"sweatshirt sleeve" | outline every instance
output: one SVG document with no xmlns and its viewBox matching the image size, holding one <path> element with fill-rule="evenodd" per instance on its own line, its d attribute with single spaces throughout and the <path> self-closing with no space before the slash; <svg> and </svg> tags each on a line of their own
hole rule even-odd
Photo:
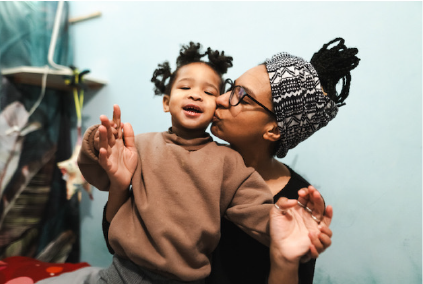
<svg viewBox="0 0 423 284">
<path fill-rule="evenodd" d="M 106 215 L 107 201 L 106 204 L 104 207 L 103 211 L 102 226 L 103 234 L 106 244 L 107 247 L 110 254 L 115 254 L 115 253 L 112 247 L 110 246 L 108 236 L 108 232 L 110 227 L 110 223 L 108 222 L 106 218 Z"/>
<path fill-rule="evenodd" d="M 98 162 L 98 157 L 99 153 L 94 147 L 94 136 L 99 125 L 94 125 L 89 128 L 85 133 L 82 142 L 81 150 L 78 156 L 78 165 L 82 174 L 88 183 L 89 183 L 98 189 L 102 191 L 108 191 L 110 186 L 110 181 L 106 172 L 100 165 Z"/>
<path fill-rule="evenodd" d="M 231 169 L 228 172 L 227 178 L 233 181 L 238 181 L 237 189 L 228 208 L 227 209 L 224 216 L 248 234 L 263 244 L 269 246 L 270 242 L 269 231 L 269 216 L 270 210 L 273 205 L 273 196 L 269 188 L 259 173 L 250 168 L 246 168 L 241 157 L 241 162 L 238 161 L 230 166 Z"/>
</svg>

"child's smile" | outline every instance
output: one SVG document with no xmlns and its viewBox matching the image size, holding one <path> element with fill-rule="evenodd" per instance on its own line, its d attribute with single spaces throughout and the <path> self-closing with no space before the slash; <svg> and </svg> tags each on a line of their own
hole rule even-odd
<svg viewBox="0 0 423 284">
<path fill-rule="evenodd" d="M 203 112 L 201 108 L 201 107 L 198 106 L 193 104 L 189 104 L 184 107 L 183 108 L 183 109 L 188 117 L 192 117 L 195 118 L 200 116 Z"/>
</svg>

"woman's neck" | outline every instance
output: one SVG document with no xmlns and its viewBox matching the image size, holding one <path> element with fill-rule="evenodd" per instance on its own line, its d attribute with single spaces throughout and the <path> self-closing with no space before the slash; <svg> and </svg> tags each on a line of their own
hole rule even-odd
<svg viewBox="0 0 423 284">
<path fill-rule="evenodd" d="M 290 178 L 290 172 L 288 168 L 282 163 L 276 159 L 269 153 L 256 151 L 252 151 L 248 149 L 241 149 L 233 148 L 240 153 L 244 160 L 244 162 L 247 166 L 252 167 L 260 174 L 270 188 L 274 195 L 278 193 L 288 182 Z M 262 149 L 264 148 L 258 147 L 254 149 Z"/>
</svg>

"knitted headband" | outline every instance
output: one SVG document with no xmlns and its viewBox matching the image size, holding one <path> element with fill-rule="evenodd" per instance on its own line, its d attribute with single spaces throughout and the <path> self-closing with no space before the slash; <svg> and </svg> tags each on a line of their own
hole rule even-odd
<svg viewBox="0 0 423 284">
<path fill-rule="evenodd" d="M 311 64 L 301 58 L 285 53 L 279 53 L 266 60 L 266 66 L 269 77 L 271 88 L 274 111 L 277 117 L 278 126 L 281 133 L 281 138 L 278 142 L 276 153 L 277 157 L 281 158 L 285 157 L 288 151 L 309 137 L 315 132 L 326 125 L 336 116 L 338 109 L 337 105 L 328 97 L 323 94 L 317 72 Z"/>
</svg>

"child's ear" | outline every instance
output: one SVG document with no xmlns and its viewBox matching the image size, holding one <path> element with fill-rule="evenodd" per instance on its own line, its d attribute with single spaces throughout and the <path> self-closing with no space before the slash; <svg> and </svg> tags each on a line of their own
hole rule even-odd
<svg viewBox="0 0 423 284">
<path fill-rule="evenodd" d="M 169 112 L 169 106 L 170 96 L 168 95 L 164 95 L 163 98 L 163 108 L 164 112 Z"/>
<path fill-rule="evenodd" d="M 275 121 L 266 125 L 265 133 L 263 134 L 263 138 L 270 141 L 274 142 L 280 139 L 281 134 L 280 133 L 279 128 L 276 122 Z"/>
</svg>

